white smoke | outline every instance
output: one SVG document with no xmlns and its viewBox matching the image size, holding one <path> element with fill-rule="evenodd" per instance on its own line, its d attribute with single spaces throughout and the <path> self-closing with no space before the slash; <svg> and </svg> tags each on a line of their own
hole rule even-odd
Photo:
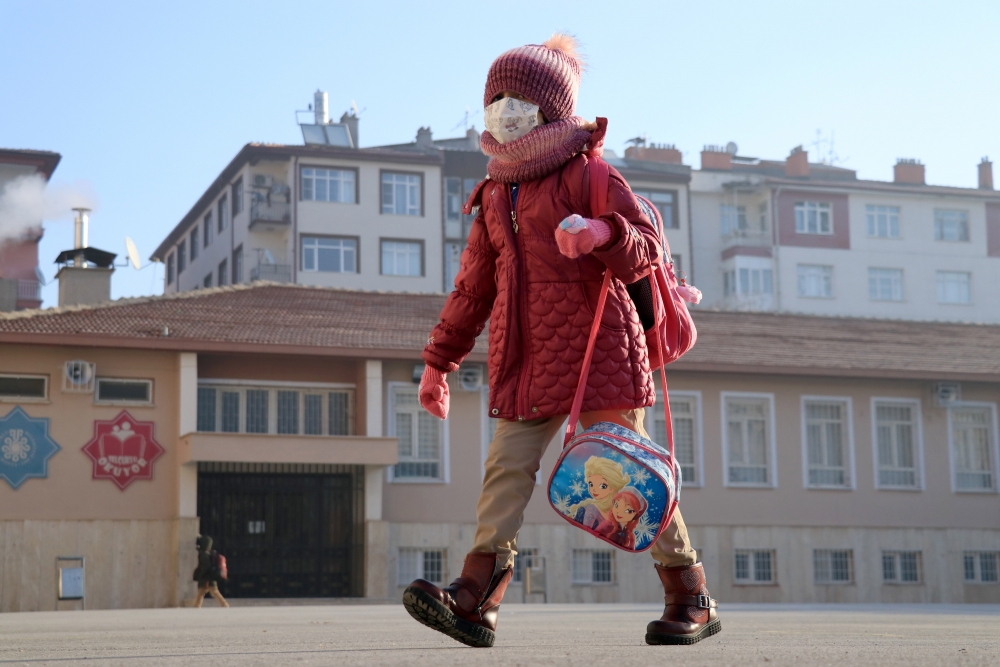
<svg viewBox="0 0 1000 667">
<path fill-rule="evenodd" d="M 0 192 L 0 244 L 23 237 L 31 230 L 40 226 L 43 221 L 58 221 L 72 218 L 73 214 L 72 209 L 81 207 L 93 210 L 97 205 L 97 200 L 90 185 L 84 182 L 66 183 L 46 183 L 44 178 L 37 174 L 17 178 L 7 183 Z"/>
</svg>

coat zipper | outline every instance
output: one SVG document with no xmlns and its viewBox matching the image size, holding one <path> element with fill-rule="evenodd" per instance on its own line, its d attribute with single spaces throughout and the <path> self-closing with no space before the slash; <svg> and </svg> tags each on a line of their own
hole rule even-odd
<svg viewBox="0 0 1000 667">
<path fill-rule="evenodd" d="M 527 384 L 525 376 L 529 368 L 528 358 L 530 352 L 527 337 L 529 331 L 527 319 L 527 282 L 523 262 L 524 254 L 523 249 L 518 244 L 520 281 L 521 287 L 521 306 L 520 310 L 521 328 L 522 362 L 518 383 L 515 389 L 515 402 L 518 421 L 523 421 L 528 410 L 521 388 Z M 513 232 L 518 235 L 518 226 L 516 218 L 516 209 L 517 203 L 521 198 L 520 186 L 518 183 L 516 197 L 511 197 L 511 216 Z"/>
</svg>

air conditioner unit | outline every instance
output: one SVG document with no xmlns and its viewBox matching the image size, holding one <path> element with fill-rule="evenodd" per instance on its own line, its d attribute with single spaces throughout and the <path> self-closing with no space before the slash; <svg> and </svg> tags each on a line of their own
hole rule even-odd
<svg viewBox="0 0 1000 667">
<path fill-rule="evenodd" d="M 481 365 L 474 365 L 472 366 L 464 366 L 459 369 L 459 379 L 461 388 L 466 391 L 477 391 L 481 388 L 483 380 L 483 370 Z"/>
<path fill-rule="evenodd" d="M 941 407 L 948 407 L 961 400 L 961 387 L 960 383 L 942 382 L 936 385 L 935 390 L 935 394 L 937 405 Z"/>
<path fill-rule="evenodd" d="M 73 393 L 94 393 L 96 374 L 96 364 L 80 360 L 72 360 L 64 363 L 64 368 L 62 388 L 62 392 Z"/>
<path fill-rule="evenodd" d="M 268 188 L 272 187 L 274 180 L 273 176 L 262 174 L 255 174 L 253 177 L 253 187 L 262 188 Z"/>
</svg>

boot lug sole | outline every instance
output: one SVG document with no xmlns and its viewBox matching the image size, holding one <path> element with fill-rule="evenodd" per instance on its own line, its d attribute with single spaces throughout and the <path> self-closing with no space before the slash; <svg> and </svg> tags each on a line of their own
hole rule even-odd
<svg viewBox="0 0 1000 667">
<path fill-rule="evenodd" d="M 430 628 L 438 631 L 462 643 L 475 648 L 489 648 L 493 646 L 495 639 L 495 633 L 486 628 L 470 622 L 457 616 L 445 606 L 421 589 L 408 586 L 403 595 L 403 604 L 408 613 L 418 622 Z"/>
<path fill-rule="evenodd" d="M 697 643 L 701 640 L 719 633 L 721 630 L 721 619 L 717 618 L 704 626 L 701 630 L 696 633 L 685 635 L 677 635 L 647 632 L 645 639 L 646 643 L 650 645 L 691 645 Z"/>
</svg>

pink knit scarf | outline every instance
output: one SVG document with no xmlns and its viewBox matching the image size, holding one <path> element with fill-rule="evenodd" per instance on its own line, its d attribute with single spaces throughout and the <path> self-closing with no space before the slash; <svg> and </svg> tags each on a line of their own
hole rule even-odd
<svg viewBox="0 0 1000 667">
<path fill-rule="evenodd" d="M 542 125 L 520 138 L 501 145 L 488 130 L 481 134 L 481 150 L 490 158 L 487 169 L 490 178 L 501 183 L 523 182 L 540 178 L 557 169 L 585 148 L 593 133 L 582 128 L 587 122 L 577 115 Z"/>
</svg>

